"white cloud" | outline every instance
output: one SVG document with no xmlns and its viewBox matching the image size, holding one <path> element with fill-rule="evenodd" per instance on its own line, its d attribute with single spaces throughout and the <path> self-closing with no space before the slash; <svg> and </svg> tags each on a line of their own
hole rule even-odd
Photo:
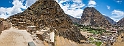
<svg viewBox="0 0 124 46">
<path fill-rule="evenodd" d="M 30 6 L 38 0 L 27 0 L 26 2 L 26 6 L 29 7 Z"/>
<path fill-rule="evenodd" d="M 22 9 L 25 9 L 35 2 L 36 0 L 13 0 L 13 3 L 12 1 L 13 6 L 11 7 L 6 8 L 4 7 L 0 7 L 0 18 L 6 18 L 10 16 L 18 13 L 23 12 Z M 26 1 L 26 4 L 24 6 L 23 3 L 25 1 Z"/>
<path fill-rule="evenodd" d="M 88 4 L 88 7 L 95 7 L 96 6 L 96 2 L 94 0 L 90 0 Z"/>
<path fill-rule="evenodd" d="M 4 18 L 7 19 L 5 18 L 9 17 L 4 14 L 0 14 L 0 18 Z"/>
<path fill-rule="evenodd" d="M 120 3 L 123 1 L 119 0 L 115 2 Z"/>
<path fill-rule="evenodd" d="M 21 9 L 25 9 L 30 6 L 35 2 L 38 0 L 13 0 L 12 4 L 14 5 L 11 7 L 6 8 L 4 7 L 0 7 L 0 17 L 5 18 L 6 18 L 14 14 L 16 14 L 24 11 Z M 86 5 L 84 4 L 83 4 L 82 0 L 56 0 L 64 11 L 65 13 L 71 15 L 75 17 L 80 18 L 83 11 L 83 9 L 80 9 Z M 64 4 L 61 3 L 67 2 L 70 1 L 74 3 L 72 4 L 68 4 L 70 3 Z M 22 2 L 26 1 L 26 3 L 25 4 Z"/>
<path fill-rule="evenodd" d="M 0 17 L 5 18 L 9 17 L 9 16 L 23 11 L 20 9 L 26 9 L 26 6 L 23 6 L 22 2 L 18 0 L 13 0 L 12 5 L 13 3 L 13 7 L 7 7 L 9 8 L 1 7 L 0 8 Z"/>
<path fill-rule="evenodd" d="M 107 14 L 103 14 L 101 15 L 105 15 Z"/>
<path fill-rule="evenodd" d="M 56 2 L 58 2 L 60 6 L 64 11 L 65 13 L 74 17 L 79 18 L 83 15 L 81 15 L 83 11 L 84 10 L 80 8 L 82 8 L 86 5 L 84 4 L 83 4 L 82 0 L 56 0 Z M 70 1 L 74 3 L 70 4 L 67 2 L 71 2 Z M 62 4 L 62 3 L 66 3 L 67 4 Z"/>
<path fill-rule="evenodd" d="M 110 6 L 107 5 L 107 9 L 111 10 L 110 9 Z"/>
<path fill-rule="evenodd" d="M 123 18 L 124 16 L 124 11 L 117 10 L 113 10 L 112 13 L 112 14 L 111 18 L 115 20 L 116 22 Z"/>
<path fill-rule="evenodd" d="M 26 9 L 26 7 L 25 5 L 24 7 L 22 2 L 18 0 L 15 0 L 11 3 L 15 6 L 12 7 L 12 12 L 11 10 L 12 15 L 17 13 L 22 12 L 21 8 L 24 9 Z"/>
</svg>

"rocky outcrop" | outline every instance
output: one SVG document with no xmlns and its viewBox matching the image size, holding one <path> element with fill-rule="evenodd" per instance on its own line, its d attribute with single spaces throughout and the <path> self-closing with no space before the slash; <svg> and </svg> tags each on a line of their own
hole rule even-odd
<svg viewBox="0 0 124 46">
<path fill-rule="evenodd" d="M 117 22 L 117 25 L 120 26 L 124 26 L 124 18 L 123 18 Z"/>
<path fill-rule="evenodd" d="M 55 35 L 63 36 L 63 37 L 76 42 L 80 42 L 81 39 L 86 39 L 85 37 L 81 35 L 80 31 L 73 25 L 72 21 L 68 15 L 64 13 L 64 12 L 56 1 L 52 0 L 39 0 L 37 1 L 31 6 L 24 11 L 25 12 L 19 13 L 14 15 L 9 17 L 10 18 L 7 18 L 12 24 L 13 27 L 20 29 L 25 29 L 23 30 L 27 29 L 27 26 L 36 26 L 38 31 L 39 30 L 40 30 L 44 28 L 45 27 L 51 28 L 50 29 L 50 30 L 55 32 Z"/>
<path fill-rule="evenodd" d="M 3 30 L 9 29 L 11 26 L 11 24 L 6 20 L 2 18 L 0 18 L 0 34 L 1 34 Z"/>
<path fill-rule="evenodd" d="M 4 21 L 5 19 L 4 18 L 0 18 L 0 21 Z"/>
<path fill-rule="evenodd" d="M 83 14 L 82 14 L 80 23 L 83 25 L 87 25 L 86 26 L 88 25 L 98 27 L 106 27 L 111 26 L 111 25 L 107 19 L 98 11 L 93 7 L 86 7 L 83 12 Z"/>
</svg>

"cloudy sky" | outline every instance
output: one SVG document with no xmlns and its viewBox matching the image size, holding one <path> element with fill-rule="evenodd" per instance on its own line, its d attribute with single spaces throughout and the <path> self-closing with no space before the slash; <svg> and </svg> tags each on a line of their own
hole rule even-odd
<svg viewBox="0 0 124 46">
<path fill-rule="evenodd" d="M 57 3 L 58 1 L 58 3 L 64 11 L 65 13 L 77 18 L 80 18 L 82 13 L 83 13 L 83 9 L 87 7 L 95 7 L 98 11 L 104 15 L 109 17 L 113 19 L 114 21 L 118 21 L 124 17 L 124 0 L 56 0 Z M 32 4 L 36 2 L 36 0 L 0 0 L 0 18 L 6 18 L 14 14 L 16 14 L 22 12 L 28 7 L 32 5 Z"/>
</svg>

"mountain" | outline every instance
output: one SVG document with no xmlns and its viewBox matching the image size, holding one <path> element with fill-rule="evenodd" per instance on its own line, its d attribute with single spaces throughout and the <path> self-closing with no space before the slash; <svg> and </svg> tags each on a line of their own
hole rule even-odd
<svg viewBox="0 0 124 46">
<path fill-rule="evenodd" d="M 31 6 L 24 11 L 24 12 L 13 15 L 6 19 L 13 24 L 12 25 L 12 26 L 19 29 L 23 29 L 26 30 L 28 26 L 36 26 L 38 31 L 39 30 L 46 28 L 44 27 L 50 28 L 50 31 L 54 31 L 56 36 L 61 36 L 68 39 L 72 41 L 79 42 L 81 41 L 79 40 L 86 39 L 80 32 L 77 27 L 74 26 L 72 21 L 68 15 L 64 13 L 63 9 L 62 9 L 56 1 L 52 0 L 39 0 L 37 1 Z"/>
<path fill-rule="evenodd" d="M 79 24 L 79 22 L 81 19 L 80 18 L 76 18 L 70 15 L 69 14 L 70 19 L 74 22 L 72 23 L 76 23 Z"/>
<path fill-rule="evenodd" d="M 103 16 L 113 25 L 117 24 L 116 23 L 116 22 L 109 17 L 104 15 Z"/>
<path fill-rule="evenodd" d="M 124 26 L 124 18 L 123 18 L 117 22 L 117 25 L 120 26 Z"/>
<path fill-rule="evenodd" d="M 80 23 L 83 25 L 88 25 L 98 27 L 107 27 L 111 26 L 111 25 L 107 19 L 98 11 L 93 7 L 86 7 L 83 12 L 83 14 L 82 14 Z"/>
</svg>

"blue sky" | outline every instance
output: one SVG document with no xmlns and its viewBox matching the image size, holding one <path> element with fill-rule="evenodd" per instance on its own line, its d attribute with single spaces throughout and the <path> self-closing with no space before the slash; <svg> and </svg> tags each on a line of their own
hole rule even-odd
<svg viewBox="0 0 124 46">
<path fill-rule="evenodd" d="M 116 21 L 118 21 L 124 17 L 124 0 L 56 0 L 57 3 L 58 1 L 58 3 L 64 11 L 65 13 L 77 18 L 80 18 L 83 12 L 83 9 L 87 7 L 95 7 L 98 11 L 104 15 L 109 17 Z M 16 14 L 24 11 L 24 9 L 25 9 L 33 4 L 36 0 L 0 0 L 0 17 L 2 18 L 6 18 L 14 14 Z"/>
</svg>

